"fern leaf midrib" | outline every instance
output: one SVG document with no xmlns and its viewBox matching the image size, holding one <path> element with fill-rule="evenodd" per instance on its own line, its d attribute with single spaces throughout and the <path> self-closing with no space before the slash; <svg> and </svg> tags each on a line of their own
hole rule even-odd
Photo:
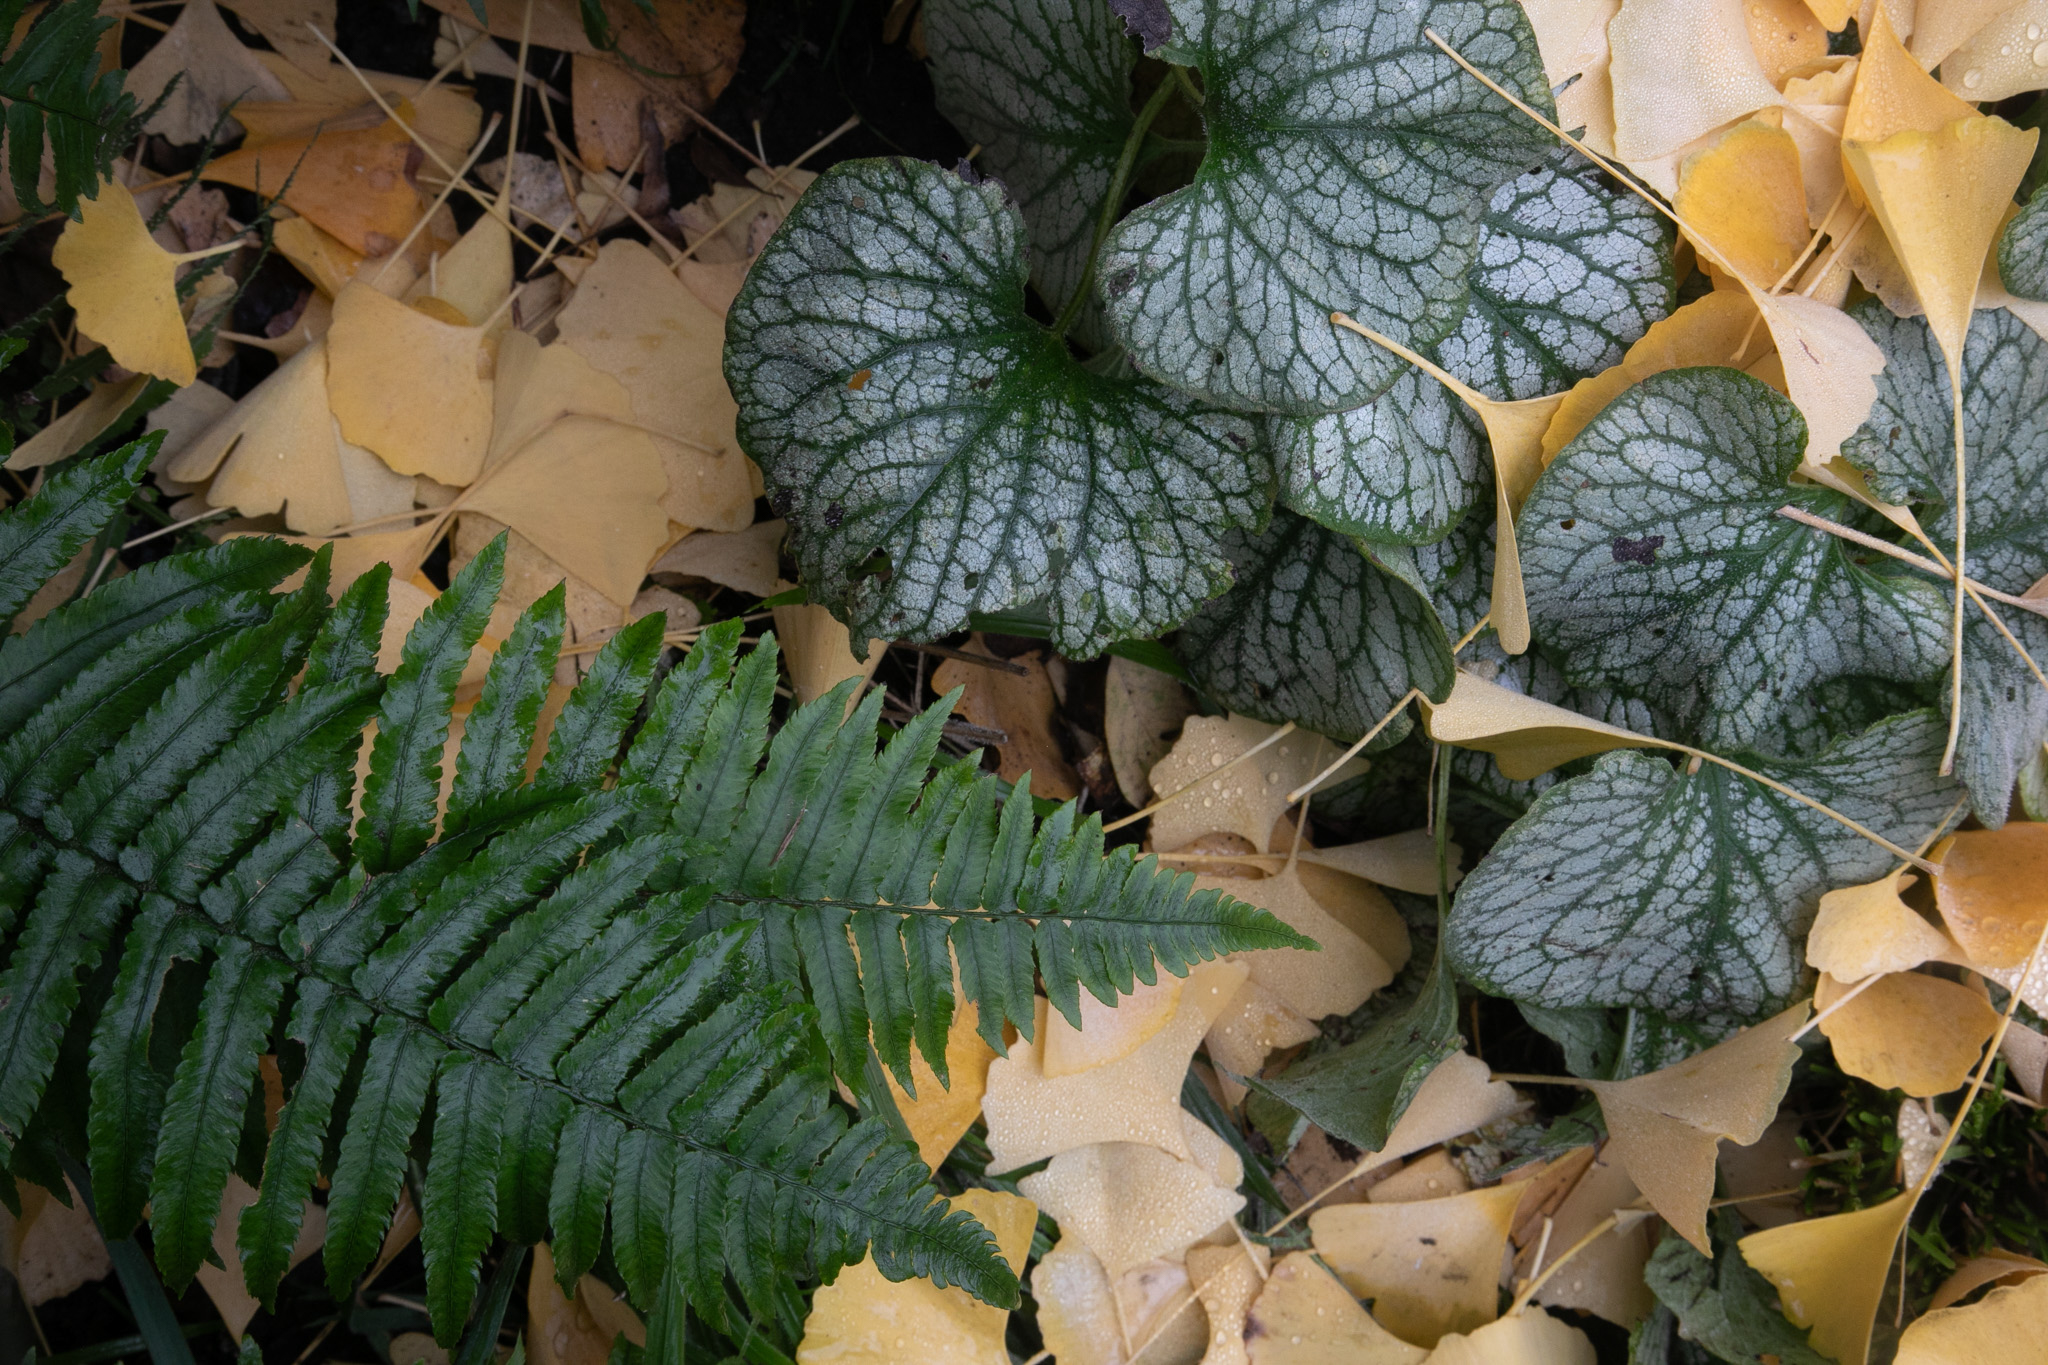
<svg viewBox="0 0 2048 1365">
<path fill-rule="evenodd" d="M 846 1213 L 850 1219 L 888 1226 L 914 1236 L 920 1229 L 918 1222 L 882 1214 L 874 1208 L 837 1195 L 793 1174 L 643 1119 L 611 1101 L 592 1099 L 554 1076 L 518 1068 L 490 1050 L 436 1028 L 425 1017 L 389 1007 L 360 993 L 348 978 L 337 977 L 295 959 L 274 946 L 225 930 L 199 906 L 167 895 L 153 883 L 139 883 L 112 860 L 101 858 L 85 847 L 57 838 L 37 820 L 17 817 L 52 848 L 70 850 L 92 861 L 102 872 L 138 889 L 141 894 L 155 893 L 171 906 L 173 913 L 194 922 L 202 935 L 218 939 L 233 938 L 249 946 L 253 953 L 285 964 L 297 977 L 318 979 L 344 998 L 363 1006 L 375 1018 L 396 1018 L 449 1050 L 504 1067 L 515 1078 L 563 1094 L 573 1104 L 603 1113 L 628 1127 L 666 1140 L 687 1151 L 706 1154 L 739 1170 L 760 1174 L 779 1186 L 803 1191 L 806 1197 Z"/>
</svg>

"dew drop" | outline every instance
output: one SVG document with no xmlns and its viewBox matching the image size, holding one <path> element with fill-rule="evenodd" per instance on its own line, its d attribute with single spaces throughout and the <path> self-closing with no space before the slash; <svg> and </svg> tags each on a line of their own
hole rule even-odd
<svg viewBox="0 0 2048 1365">
<path fill-rule="evenodd" d="M 1966 87 L 1974 89 L 1981 85 L 1983 77 L 1981 70 L 1971 69 L 1964 74 L 1963 80 Z"/>
<path fill-rule="evenodd" d="M 1281 774 L 1276 771 L 1269 771 L 1265 776 L 1265 780 L 1269 785 L 1276 784 L 1281 780 Z"/>
<path fill-rule="evenodd" d="M 2048 67 L 2048 43 L 2042 43 L 2033 49 L 2032 60 L 2036 66 Z"/>
<path fill-rule="evenodd" d="M 2040 25 L 2034 24 L 2028 24 L 2026 31 L 2026 35 L 2029 41 L 2037 40 L 2041 38 L 2042 32 Z"/>
<path fill-rule="evenodd" d="M 1205 797 L 1203 801 L 1203 806 L 1206 808 L 1211 808 L 1214 806 L 1215 802 L 1213 797 Z"/>
</svg>

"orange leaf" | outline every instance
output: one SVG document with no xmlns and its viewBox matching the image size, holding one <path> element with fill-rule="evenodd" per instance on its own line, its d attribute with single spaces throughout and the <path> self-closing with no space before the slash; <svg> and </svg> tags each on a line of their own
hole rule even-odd
<svg viewBox="0 0 2048 1365">
<path fill-rule="evenodd" d="M 232 152 L 209 162 L 202 177 L 239 186 L 269 198 L 283 194 L 283 203 L 364 255 L 384 255 L 394 249 L 416 223 L 421 206 L 413 178 L 423 158 L 404 131 L 389 119 L 380 119 L 374 127 L 326 131 Z M 401 117 L 410 106 L 400 105 Z"/>
</svg>

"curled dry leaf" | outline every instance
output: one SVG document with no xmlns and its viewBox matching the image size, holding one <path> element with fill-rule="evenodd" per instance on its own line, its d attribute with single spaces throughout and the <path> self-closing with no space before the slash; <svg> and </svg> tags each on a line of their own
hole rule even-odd
<svg viewBox="0 0 2048 1365">
<path fill-rule="evenodd" d="M 1119 656 L 1111 656 L 1107 668 L 1104 701 L 1104 735 L 1111 764 L 1122 795 L 1134 808 L 1144 805 L 1153 795 L 1149 773 L 1167 754 L 1194 708 L 1186 688 L 1173 676 Z"/>
<path fill-rule="evenodd" d="M 939 1288 L 926 1278 L 886 1281 L 870 1256 L 841 1272 L 836 1281 L 817 1290 L 796 1357 L 798 1365 L 1006 1365 L 1010 1358 L 1003 1342 L 1009 1312 L 977 1300 L 961 1287 Z M 971 1189 L 949 1201 L 954 1209 L 968 1212 L 993 1234 L 1001 1258 L 1021 1275 L 1038 1213 L 1029 1200 L 995 1190 Z"/>
<path fill-rule="evenodd" d="M 1936 903 L 1951 936 L 1972 963 L 1991 968 L 2017 968 L 2026 961 L 2048 918 L 2048 902 L 2041 890 L 2048 882 L 2048 825 L 2014 820 L 1997 831 L 1973 830 L 1949 837 L 1930 855 L 1940 869 L 1933 878 Z"/>
<path fill-rule="evenodd" d="M 1645 1283 L 1644 1270 L 1652 1249 L 1648 1219 L 1628 1215 L 1579 1251 L 1548 1280 L 1533 1298 L 1536 1303 L 1589 1312 L 1625 1328 L 1632 1328 L 1654 1310 L 1657 1301 Z M 1607 1218 L 1629 1209 L 1639 1198 L 1638 1188 L 1609 1152 L 1592 1160 L 1552 1217 L 1547 1256 L 1552 1263 Z M 1538 1273 L 1532 1244 L 1517 1261 L 1518 1277 Z"/>
<path fill-rule="evenodd" d="M 743 531 L 727 533 L 699 531 L 685 536 L 669 547 L 651 567 L 650 573 L 697 577 L 762 598 L 775 594 L 778 577 L 778 553 L 786 523 L 776 519 L 757 523 Z"/>
<path fill-rule="evenodd" d="M 84 397 L 26 441 L 17 446 L 1 467 L 16 471 L 41 468 L 68 458 L 111 427 L 150 383 L 146 373 L 115 382 L 96 383 Z"/>
<path fill-rule="evenodd" d="M 1993 1247 L 1963 1262 L 1937 1289 L 1930 1303 L 1930 1311 L 1937 1311 L 1951 1307 L 1984 1285 L 1998 1283 L 2014 1285 L 2048 1271 L 2048 1264 L 2033 1257 Z"/>
<path fill-rule="evenodd" d="M 1808 1016 L 1805 1002 L 1670 1067 L 1619 1082 L 1590 1081 L 1613 1139 L 1607 1154 L 1622 1167 L 1672 1229 L 1707 1253 L 1705 1218 L 1714 1187 L 1716 1149 L 1723 1138 L 1745 1146 L 1757 1141 L 1775 1115 L 1801 1051 L 1789 1040 Z"/>
<path fill-rule="evenodd" d="M 1009 661 L 1026 672 L 1021 677 L 1008 671 L 949 659 L 940 663 L 931 676 L 932 691 L 942 694 L 963 686 L 964 692 L 953 708 L 973 725 L 1002 732 L 1008 741 L 996 744 L 1001 778 L 1013 784 L 1030 772 L 1034 793 L 1062 801 L 1080 794 L 1080 779 L 1064 756 L 1054 732 L 1056 701 L 1044 662 L 1036 653 Z M 995 657 L 978 631 L 970 636 L 966 651 L 986 657 Z"/>
<path fill-rule="evenodd" d="M 1834 890 L 1823 895 L 1807 942 L 1806 959 L 1809 965 L 1841 982 L 1853 983 L 1879 973 L 1908 971 L 1930 961 L 1959 962 L 1963 954 L 1954 941 L 1900 899 L 1920 878 L 1902 868 L 1875 882 Z"/>
<path fill-rule="evenodd" d="M 1078 1074 L 1048 1078 L 1040 1067 L 1038 1046 L 1025 1039 L 1012 1045 L 1009 1055 L 991 1062 L 983 1106 L 989 1129 L 990 1171 L 999 1174 L 1092 1142 L 1146 1142 L 1186 1161 L 1195 1157 L 1186 1140 L 1179 1099 L 1189 1062 L 1200 1040 L 1245 979 L 1248 969 L 1240 962 L 1219 959 L 1190 969 L 1174 1019 L 1142 1045 L 1115 1061 Z M 1043 1038 L 1047 1007 L 1041 999 L 1034 1036 Z"/>
<path fill-rule="evenodd" d="M 1275 1264 L 1247 1315 L 1243 1334 L 1250 1365 L 1422 1365 L 1429 1352 L 1396 1337 L 1383 1328 L 1336 1277 L 1307 1252 L 1289 1252 Z"/>
<path fill-rule="evenodd" d="M 817 699 L 848 678 L 870 679 L 881 662 L 887 641 L 868 640 L 865 662 L 854 657 L 849 629 L 824 607 L 807 603 L 782 604 L 772 608 L 777 637 L 783 649 L 793 690 L 801 704 Z M 777 590 L 787 590 L 795 585 L 777 580 Z"/>
<path fill-rule="evenodd" d="M 1356 1296 L 1373 1301 L 1375 1318 L 1401 1339 L 1432 1348 L 1448 1332 L 1468 1332 L 1494 1320 L 1498 1312 L 1497 1291 L 1502 1260 L 1522 1190 L 1508 1184 L 1441 1199 L 1389 1204 L 1348 1204 L 1317 1210 L 1309 1219 L 1315 1249 Z"/>
<path fill-rule="evenodd" d="M 52 261 L 70 286 L 67 298 L 76 313 L 80 330 L 107 347 L 117 364 L 140 373 L 159 375 L 183 386 L 195 381 L 197 368 L 176 291 L 176 270 L 181 259 L 155 243 L 131 193 L 119 181 L 108 179 L 93 199 L 81 201 L 79 218 L 67 222 L 52 252 Z"/>
<path fill-rule="evenodd" d="M 67 1204 L 34 1182 L 22 1181 L 16 1186 L 21 1210 L 19 1218 L 0 1207 L 0 1266 L 14 1276 L 22 1296 L 31 1307 L 64 1297 L 88 1283 L 105 1278 L 113 1266 L 104 1241 L 82 1197 L 66 1179 Z"/>
<path fill-rule="evenodd" d="M 1964 1083 L 1998 1024 L 1999 1016 L 1980 992 L 1941 978 L 1914 972 L 1889 973 L 1825 1016 L 1818 1028 L 1832 1043 L 1837 1064 L 1846 1072 L 1884 1088 L 1898 1088 L 1909 1096 L 1926 1097 L 1949 1093 Z M 1824 973 L 1815 993 L 1816 1008 L 1826 1011 L 1846 994 L 1848 987 Z"/>
<path fill-rule="evenodd" d="M 1299 861 L 1352 875 L 1383 887 L 1431 896 L 1438 890 L 1438 863 L 1434 835 L 1425 828 L 1356 843 L 1301 851 Z M 1458 865 L 1463 852 L 1455 840 L 1449 844 L 1449 881 L 1453 890 L 1463 876 Z"/>
<path fill-rule="evenodd" d="M 232 117 L 222 124 L 220 116 L 239 101 L 287 101 L 290 92 L 262 61 L 232 34 L 212 0 L 187 0 L 174 23 L 158 42 L 130 71 L 123 85 L 136 96 L 138 107 L 149 108 L 169 90 L 169 96 L 144 126 L 144 131 L 162 136 L 173 144 L 189 145 L 213 136 L 224 142 L 242 131 Z"/>
</svg>

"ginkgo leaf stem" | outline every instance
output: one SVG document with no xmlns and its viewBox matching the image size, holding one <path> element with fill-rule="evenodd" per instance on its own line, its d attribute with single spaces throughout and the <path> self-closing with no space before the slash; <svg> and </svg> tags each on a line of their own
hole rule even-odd
<svg viewBox="0 0 2048 1365">
<path fill-rule="evenodd" d="M 1150 815 L 1216 777 L 1261 752 L 1295 730 L 1296 724 L 1290 721 L 1279 727 L 1271 734 L 1242 753 L 1141 809 L 1104 826 L 1104 833 L 1113 832 Z"/>
<path fill-rule="evenodd" d="M 1955 585 L 1952 616 L 1950 713 L 1945 748 L 1938 772 L 1945 776 L 1952 772 L 1959 739 L 1962 712 L 1963 656 L 1963 631 L 1965 611 L 1967 516 L 1965 438 L 1960 356 L 1945 356 L 1949 373 L 1954 445 L 1955 498 L 1955 542 L 1954 571 Z"/>
<path fill-rule="evenodd" d="M 212 508 L 207 511 L 175 521 L 124 542 L 120 549 L 127 550 L 209 519 L 229 513 L 236 509 L 224 506 Z"/>
<path fill-rule="evenodd" d="M 530 39 L 534 0 L 524 0 L 520 39 L 516 62 L 513 95 L 509 116 L 508 153 L 504 160 L 504 172 L 497 201 L 500 210 L 508 210 L 513 196 L 518 158 L 509 153 L 518 145 L 525 83 L 524 78 L 530 51 Z"/>
<path fill-rule="evenodd" d="M 1353 759 L 1374 739 L 1414 700 L 1422 695 L 1419 689 L 1411 689 L 1367 731 L 1336 760 L 1307 782 L 1287 794 L 1286 801 L 1290 805 L 1305 798 L 1319 785 Z"/>
<path fill-rule="evenodd" d="M 1592 1089 L 1592 1082 L 1579 1077 L 1493 1072 L 1490 1076 L 1491 1080 L 1515 1084 L 1560 1086 L 1585 1089 Z"/>
<path fill-rule="evenodd" d="M 1858 981 L 1843 995 L 1818 1012 L 1796 1031 L 1788 1041 L 1795 1042 L 1817 1028 L 1825 1021 L 1891 972 L 1874 972 Z"/>
<path fill-rule="evenodd" d="M 1788 797 L 1835 821 L 1930 875 L 1937 870 L 1935 865 L 1819 801 L 1775 780 L 1724 757 L 1691 746 L 1646 738 L 1646 744 L 1673 749 L 1717 765 Z"/>
<path fill-rule="evenodd" d="M 801 168 L 802 164 L 860 124 L 862 118 L 856 113 L 790 161 L 788 165 L 772 173 L 769 185 L 743 201 L 723 218 L 699 236 L 697 241 L 685 246 L 672 269 L 680 266 L 681 260 L 692 258 L 703 244 L 716 238 L 724 229 L 744 216 L 777 188 L 785 185 L 790 172 Z M 548 138 L 560 149 L 560 141 L 551 133 Z"/>
<path fill-rule="evenodd" d="M 174 263 L 182 265 L 239 250 L 245 245 L 238 235 L 236 239 L 207 248 L 185 253 L 171 253 L 171 258 Z"/>
</svg>

